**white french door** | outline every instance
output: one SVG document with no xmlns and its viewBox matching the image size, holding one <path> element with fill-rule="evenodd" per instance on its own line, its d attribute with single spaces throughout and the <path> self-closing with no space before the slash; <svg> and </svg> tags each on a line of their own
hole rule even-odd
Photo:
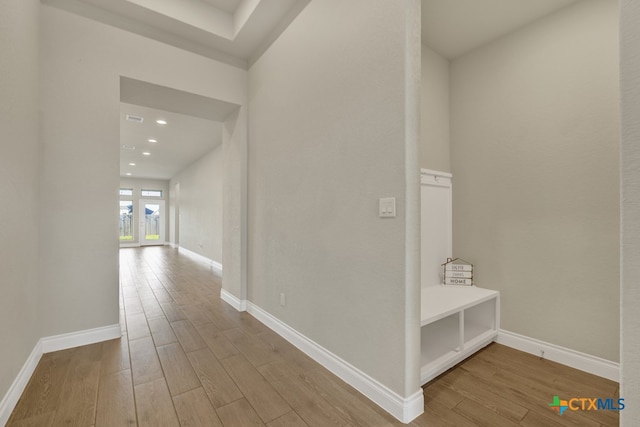
<svg viewBox="0 0 640 427">
<path fill-rule="evenodd" d="M 165 200 L 154 200 L 140 199 L 139 204 L 139 233 L 141 246 L 156 245 L 165 245 Z"/>
</svg>

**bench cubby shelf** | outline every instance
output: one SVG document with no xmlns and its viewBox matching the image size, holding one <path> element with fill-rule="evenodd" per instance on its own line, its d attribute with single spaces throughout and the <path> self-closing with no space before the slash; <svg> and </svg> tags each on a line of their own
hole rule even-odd
<svg viewBox="0 0 640 427">
<path fill-rule="evenodd" d="M 480 349 L 489 344 L 496 339 L 499 327 L 500 300 L 499 292 L 473 286 L 433 286 L 421 288 L 421 385 L 426 383 Z"/>
</svg>

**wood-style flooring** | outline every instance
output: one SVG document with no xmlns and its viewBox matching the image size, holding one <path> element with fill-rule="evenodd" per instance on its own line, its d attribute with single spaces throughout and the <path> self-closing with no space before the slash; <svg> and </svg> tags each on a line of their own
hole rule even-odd
<svg viewBox="0 0 640 427">
<path fill-rule="evenodd" d="M 123 338 L 43 355 L 7 426 L 234 426 L 398 426 L 403 425 L 248 314 L 238 312 L 220 300 L 220 276 L 214 271 L 169 247 L 121 249 L 121 314 Z M 556 394 L 563 399 L 574 397 L 618 397 L 618 384 L 496 344 L 492 344 L 425 386 L 425 412 L 410 425 L 417 426 L 618 426 L 618 415 L 612 411 L 566 411 L 561 417 L 548 407 Z"/>
</svg>

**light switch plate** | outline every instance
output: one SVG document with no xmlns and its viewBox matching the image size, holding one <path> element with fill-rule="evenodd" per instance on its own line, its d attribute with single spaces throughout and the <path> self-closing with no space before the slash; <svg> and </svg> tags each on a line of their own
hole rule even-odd
<svg viewBox="0 0 640 427">
<path fill-rule="evenodd" d="M 382 218 L 391 218 L 396 217 L 396 197 L 390 197 L 388 198 L 379 198 L 379 216 Z"/>
</svg>

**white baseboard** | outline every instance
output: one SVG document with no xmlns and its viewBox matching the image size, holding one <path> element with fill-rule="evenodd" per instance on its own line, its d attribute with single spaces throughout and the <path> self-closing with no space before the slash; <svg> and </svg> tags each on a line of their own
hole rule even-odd
<svg viewBox="0 0 640 427">
<path fill-rule="evenodd" d="M 543 358 L 590 373 L 605 378 L 618 382 L 620 381 L 620 364 L 614 362 L 587 354 L 528 337 L 504 330 L 500 330 L 498 334 L 497 342 L 506 346 L 538 356 L 541 356 L 541 352 L 544 352 Z"/>
<path fill-rule="evenodd" d="M 113 325 L 75 332 L 53 336 L 42 338 L 40 341 L 42 345 L 42 353 L 47 353 L 76 347 L 119 338 L 121 337 L 121 326 L 118 324 Z"/>
<path fill-rule="evenodd" d="M 119 246 L 121 248 L 133 248 L 140 247 L 140 244 L 138 243 L 120 243 Z"/>
<path fill-rule="evenodd" d="M 41 340 L 39 340 L 11 385 L 9 389 L 0 403 L 0 426 L 6 425 L 13 411 L 37 366 L 43 353 L 42 349 Z"/>
<path fill-rule="evenodd" d="M 190 257 L 195 260 L 206 264 L 216 270 L 222 273 L 223 269 L 222 264 L 218 262 L 197 253 L 187 249 L 179 245 L 178 247 L 179 252 L 185 255 Z"/>
<path fill-rule="evenodd" d="M 119 246 L 121 248 L 139 248 L 144 246 L 139 243 L 120 243 Z M 172 243 L 168 242 L 158 243 L 155 242 L 151 245 L 146 245 L 146 247 L 153 246 L 170 246 L 175 247 L 176 245 Z"/>
<path fill-rule="evenodd" d="M 247 302 L 247 311 L 252 315 L 310 357 L 346 382 L 403 423 L 408 423 L 424 412 L 424 397 L 422 389 L 417 390 L 414 394 L 406 398 L 401 396 L 368 375 L 311 340 L 251 302 Z"/>
<path fill-rule="evenodd" d="M 17 403 L 34 372 L 43 354 L 60 350 L 91 344 L 121 337 L 121 328 L 119 324 L 87 330 L 41 338 L 37 343 L 14 381 L 0 403 L 0 426 L 4 426 L 7 422 Z"/>
<path fill-rule="evenodd" d="M 220 296 L 222 300 L 226 302 L 238 311 L 247 311 L 247 300 L 242 300 L 238 298 L 229 292 L 222 288 Z"/>
</svg>

